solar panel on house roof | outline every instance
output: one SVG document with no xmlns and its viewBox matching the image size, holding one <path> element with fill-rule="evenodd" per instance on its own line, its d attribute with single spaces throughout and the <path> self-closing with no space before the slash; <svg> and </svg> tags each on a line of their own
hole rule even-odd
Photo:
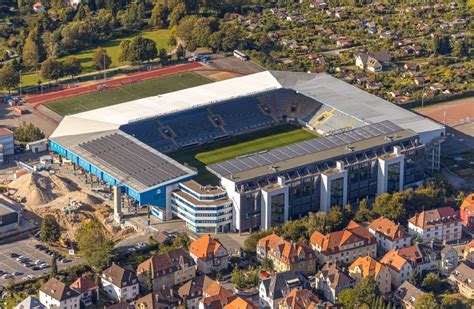
<svg viewBox="0 0 474 309">
<path fill-rule="evenodd" d="M 267 152 L 255 154 L 240 158 L 236 158 L 208 166 L 208 169 L 219 175 L 226 175 L 233 174 L 261 167 L 297 157 L 315 153 L 344 145 L 349 145 L 356 142 L 383 135 L 387 135 L 404 129 L 388 121 L 373 124 L 357 128 L 347 132 L 332 136 L 313 139 L 273 149 Z"/>
</svg>

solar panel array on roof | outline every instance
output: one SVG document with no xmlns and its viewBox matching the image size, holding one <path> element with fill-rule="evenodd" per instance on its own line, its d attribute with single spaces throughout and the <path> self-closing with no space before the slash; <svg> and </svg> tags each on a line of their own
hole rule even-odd
<svg viewBox="0 0 474 309">
<path fill-rule="evenodd" d="M 108 135 L 80 144 L 79 147 L 91 154 L 93 159 L 107 165 L 110 171 L 126 177 L 130 177 L 141 185 L 147 187 L 151 187 L 187 174 L 187 172 L 177 166 L 172 162 L 148 149 L 143 147 L 132 140 L 121 134 L 116 133 Z"/>
<path fill-rule="evenodd" d="M 350 144 L 356 142 L 383 135 L 387 135 L 404 129 L 388 121 L 373 124 L 351 130 L 351 131 L 328 137 L 317 138 L 273 149 L 267 152 L 262 152 L 255 154 L 240 157 L 211 165 L 207 167 L 215 173 L 223 176 L 237 173 L 276 163 L 282 161 L 315 153 L 333 148 Z"/>
</svg>

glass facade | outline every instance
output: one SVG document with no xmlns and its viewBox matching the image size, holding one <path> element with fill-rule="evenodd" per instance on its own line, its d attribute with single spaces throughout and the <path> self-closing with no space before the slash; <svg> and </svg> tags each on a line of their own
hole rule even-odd
<svg viewBox="0 0 474 309">
<path fill-rule="evenodd" d="M 330 190 L 330 207 L 337 206 L 343 206 L 344 204 L 343 196 L 344 192 L 344 178 L 340 177 L 342 178 L 338 178 L 331 181 Z"/>
<path fill-rule="evenodd" d="M 305 215 L 309 212 L 318 212 L 320 209 L 320 198 L 321 184 L 320 177 L 316 175 L 299 180 L 291 181 L 293 182 L 288 183 L 289 187 L 289 220 L 292 220 L 300 218 Z"/>
<path fill-rule="evenodd" d="M 389 193 L 393 193 L 399 191 L 400 187 L 400 163 L 393 163 L 388 166 L 387 171 L 388 169 L 387 186 L 387 192 Z"/>
<path fill-rule="evenodd" d="M 279 194 L 278 194 L 271 197 L 271 226 L 276 226 L 280 225 L 284 223 L 284 214 L 285 194 L 283 193 Z"/>
</svg>

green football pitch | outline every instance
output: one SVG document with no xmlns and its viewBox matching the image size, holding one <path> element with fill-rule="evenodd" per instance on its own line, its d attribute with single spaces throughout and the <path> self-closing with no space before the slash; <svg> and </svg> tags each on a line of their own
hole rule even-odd
<svg viewBox="0 0 474 309">
<path fill-rule="evenodd" d="M 318 136 L 301 128 L 289 125 L 283 125 L 243 135 L 233 137 L 210 144 L 202 147 L 179 151 L 169 154 L 169 156 L 179 162 L 193 167 L 198 170 L 198 174 L 194 179 L 203 185 L 210 184 L 217 184 L 218 181 L 215 176 L 206 170 L 205 166 L 215 163 L 235 158 L 242 155 L 267 150 L 294 143 L 311 139 Z"/>
<path fill-rule="evenodd" d="M 210 80 L 200 75 L 192 73 L 184 73 L 148 80 L 103 91 L 63 99 L 49 103 L 46 106 L 53 111 L 62 116 L 70 115 L 95 109 L 139 99 L 201 85 L 212 82 Z"/>
</svg>

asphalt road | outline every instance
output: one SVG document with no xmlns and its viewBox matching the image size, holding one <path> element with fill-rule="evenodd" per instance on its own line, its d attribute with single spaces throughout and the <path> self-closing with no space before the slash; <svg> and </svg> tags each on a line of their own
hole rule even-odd
<svg viewBox="0 0 474 309">
<path fill-rule="evenodd" d="M 37 260 L 44 261 L 50 265 L 53 258 L 43 251 L 38 250 L 34 246 L 40 243 L 33 238 L 22 240 L 2 245 L 0 245 L 0 270 L 7 273 L 19 272 L 22 274 L 12 278 L 17 282 L 24 281 L 23 277 L 30 275 L 37 277 L 49 272 L 50 268 L 34 271 L 30 268 L 25 267 L 21 263 L 10 257 L 10 253 L 15 253 L 29 258 L 33 263 Z M 74 259 L 67 257 L 72 262 L 66 263 L 57 262 L 58 267 L 60 270 L 78 264 L 83 263 L 83 259 Z M 5 286 L 13 279 L 4 279 L 0 276 L 0 286 Z"/>
</svg>

